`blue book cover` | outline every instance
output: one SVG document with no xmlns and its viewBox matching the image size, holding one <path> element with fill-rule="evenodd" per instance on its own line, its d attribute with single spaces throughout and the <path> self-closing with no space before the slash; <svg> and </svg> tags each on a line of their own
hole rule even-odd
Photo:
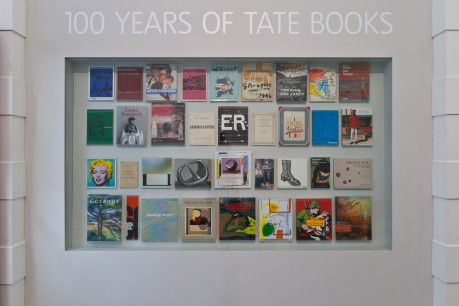
<svg viewBox="0 0 459 306">
<path fill-rule="evenodd" d="M 338 110 L 312 110 L 312 145 L 319 146 L 338 146 L 339 138 L 339 114 Z"/>
<path fill-rule="evenodd" d="M 151 242 L 178 242 L 178 198 L 167 198 L 150 199 L 142 199 L 141 206 L 142 241 Z"/>
<path fill-rule="evenodd" d="M 210 100 L 214 102 L 237 102 L 239 99 L 239 66 L 235 63 L 228 63 L 216 63 L 211 65 L 210 72 Z"/>
<path fill-rule="evenodd" d="M 91 66 L 89 69 L 89 100 L 114 100 L 114 90 L 113 86 L 114 74 L 114 67 L 109 66 L 107 67 L 100 67 Z"/>
</svg>

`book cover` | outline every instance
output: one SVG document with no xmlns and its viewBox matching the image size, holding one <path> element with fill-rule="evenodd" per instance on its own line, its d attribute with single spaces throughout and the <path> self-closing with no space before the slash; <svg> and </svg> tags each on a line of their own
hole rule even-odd
<svg viewBox="0 0 459 306">
<path fill-rule="evenodd" d="M 339 88 L 340 102 L 356 102 L 367 103 L 369 102 L 370 86 L 370 63 L 340 63 Z"/>
<path fill-rule="evenodd" d="M 137 189 L 139 184 L 138 183 L 138 161 L 120 161 L 119 175 L 120 187 L 122 189 Z"/>
<path fill-rule="evenodd" d="M 185 144 L 185 104 L 173 104 L 153 103 L 151 111 L 152 115 L 151 124 L 151 145 L 166 144 Z"/>
<path fill-rule="evenodd" d="M 103 100 L 110 101 L 114 100 L 114 81 L 114 66 L 89 66 L 89 78 L 88 82 L 89 88 L 89 97 L 88 99 L 92 101 L 97 100 Z"/>
<path fill-rule="evenodd" d="M 214 221 L 216 213 L 216 198 L 181 198 L 181 206 L 183 219 L 182 236 L 182 241 L 214 241 L 216 236 L 216 225 Z"/>
<path fill-rule="evenodd" d="M 336 222 L 336 240 L 372 240 L 372 216 L 371 197 L 365 196 L 335 196 Z"/>
<path fill-rule="evenodd" d="M 278 62 L 276 65 L 276 98 L 277 102 L 286 103 L 305 103 L 307 100 L 308 74 L 307 65 L 306 63 L 284 62 Z"/>
<path fill-rule="evenodd" d="M 209 112 L 191 112 L 188 121 L 188 130 L 187 132 L 188 144 L 196 146 L 201 145 L 207 145 L 211 146 L 215 145 L 216 139 L 216 114 Z"/>
<path fill-rule="evenodd" d="M 239 99 L 239 68 L 238 64 L 229 62 L 223 63 L 215 63 L 211 65 L 210 72 L 210 100 L 214 102 L 237 102 Z"/>
<path fill-rule="evenodd" d="M 268 240 L 292 240 L 293 235 L 292 232 L 292 199 L 287 197 L 264 197 L 258 199 L 259 207 L 259 236 L 261 241 Z"/>
<path fill-rule="evenodd" d="M 142 163 L 142 188 L 171 188 L 172 184 L 171 181 L 172 177 L 172 158 L 142 158 L 141 165 Z"/>
<path fill-rule="evenodd" d="M 127 232 L 126 239 L 129 240 L 138 240 L 138 236 L 139 214 L 139 196 L 137 195 L 127 195 L 126 198 L 126 218 Z"/>
<path fill-rule="evenodd" d="M 254 63 L 242 63 L 241 91 L 242 101 L 253 102 L 273 102 L 273 67 L 272 63 L 264 62 L 266 63 L 259 62 Z"/>
<path fill-rule="evenodd" d="M 274 180 L 275 176 L 274 165 L 274 159 L 263 159 L 257 158 L 259 159 L 255 159 L 254 178 L 255 176 L 255 189 L 270 190 L 274 189 Z"/>
<path fill-rule="evenodd" d="M 145 242 L 178 242 L 178 198 L 143 198 L 141 201 L 141 224 L 142 232 L 141 239 Z"/>
<path fill-rule="evenodd" d="M 146 146 L 147 128 L 148 114 L 148 110 L 147 106 L 118 106 L 116 111 L 117 117 L 116 126 L 117 144 L 121 146 Z"/>
<path fill-rule="evenodd" d="M 279 144 L 282 145 L 300 145 L 305 146 L 309 144 L 309 117 L 310 107 L 279 107 L 280 120 L 280 124 L 279 137 L 280 135 Z"/>
<path fill-rule="evenodd" d="M 211 159 L 174 159 L 175 167 L 175 188 L 180 189 L 211 189 Z"/>
<path fill-rule="evenodd" d="M 116 94 L 117 101 L 143 101 L 143 67 L 117 67 L 117 96 Z"/>
<path fill-rule="evenodd" d="M 312 110 L 312 145 L 319 146 L 338 146 L 339 140 L 339 110 Z"/>
<path fill-rule="evenodd" d="M 296 224 L 297 240 L 313 240 L 317 241 L 328 240 L 332 240 L 332 218 L 333 214 L 332 205 L 332 198 L 296 198 Z"/>
<path fill-rule="evenodd" d="M 182 101 L 207 101 L 207 67 L 183 67 L 182 70 Z"/>
<path fill-rule="evenodd" d="M 87 109 L 87 134 L 86 141 L 87 145 L 102 145 L 113 144 L 113 110 L 107 109 Z"/>
<path fill-rule="evenodd" d="M 177 101 L 177 64 L 147 64 L 145 68 L 146 76 L 146 89 L 145 89 L 147 101 L 152 101 L 173 102 Z"/>
<path fill-rule="evenodd" d="M 89 194 L 87 198 L 87 241 L 121 241 L 122 211 L 122 196 L 118 195 L 98 194 Z"/>
<path fill-rule="evenodd" d="M 279 158 L 277 162 L 277 189 L 303 189 L 307 188 L 308 184 L 308 158 Z"/>
<path fill-rule="evenodd" d="M 255 240 L 256 236 L 256 221 L 255 198 L 227 197 L 219 198 L 220 213 L 219 216 L 219 240 Z"/>
<path fill-rule="evenodd" d="M 214 185 L 216 189 L 221 188 L 250 188 L 251 186 L 250 180 L 251 174 L 251 161 L 250 152 L 240 151 L 228 151 L 224 152 L 215 152 L 215 174 Z"/>
<path fill-rule="evenodd" d="M 334 174 L 333 185 L 335 189 L 372 189 L 373 185 L 372 172 L 372 158 L 333 158 L 333 164 Z"/>
<path fill-rule="evenodd" d="M 221 145 L 230 144 L 247 145 L 248 143 L 249 128 L 248 107 L 244 106 L 218 106 L 218 144 Z"/>
<path fill-rule="evenodd" d="M 276 141 L 276 113 L 254 113 L 252 116 L 253 123 L 251 128 L 252 134 L 252 145 L 275 145 Z"/>
<path fill-rule="evenodd" d="M 311 180 L 311 189 L 330 189 L 330 169 L 331 171 L 330 162 L 330 157 L 310 157 Z"/>
<path fill-rule="evenodd" d="M 373 146 L 372 113 L 372 109 L 341 109 L 341 130 L 342 146 Z"/>
<path fill-rule="evenodd" d="M 117 184 L 116 175 L 117 166 L 116 163 L 116 159 L 87 159 L 87 169 L 86 174 L 87 188 L 116 188 Z"/>
<path fill-rule="evenodd" d="M 336 102 L 337 90 L 337 78 L 336 69 L 334 65 L 323 65 L 319 66 L 311 66 L 309 72 L 310 86 L 309 84 L 310 100 L 312 102 Z"/>
</svg>

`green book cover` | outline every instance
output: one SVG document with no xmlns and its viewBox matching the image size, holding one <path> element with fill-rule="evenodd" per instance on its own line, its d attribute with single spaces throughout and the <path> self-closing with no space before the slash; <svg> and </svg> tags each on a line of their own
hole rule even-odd
<svg viewBox="0 0 459 306">
<path fill-rule="evenodd" d="M 102 110 L 87 110 L 87 145 L 109 144 L 113 144 L 113 110 L 104 109 Z"/>
</svg>

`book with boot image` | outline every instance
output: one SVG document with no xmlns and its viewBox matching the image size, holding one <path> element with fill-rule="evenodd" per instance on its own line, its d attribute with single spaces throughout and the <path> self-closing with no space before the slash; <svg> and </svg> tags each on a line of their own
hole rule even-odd
<svg viewBox="0 0 459 306">
<path fill-rule="evenodd" d="M 278 189 L 303 189 L 307 188 L 308 184 L 308 158 L 279 158 L 277 163 L 278 167 L 277 174 L 277 183 Z"/>
</svg>

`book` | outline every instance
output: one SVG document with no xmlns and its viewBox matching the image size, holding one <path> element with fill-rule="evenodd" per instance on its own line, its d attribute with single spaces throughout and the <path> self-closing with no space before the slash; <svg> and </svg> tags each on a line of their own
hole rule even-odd
<svg viewBox="0 0 459 306">
<path fill-rule="evenodd" d="M 112 159 L 87 159 L 86 177 L 87 185 L 86 183 L 87 188 L 116 188 L 117 184 L 116 175 L 117 166 L 116 163 L 116 159 Z"/>
<path fill-rule="evenodd" d="M 207 145 L 211 146 L 215 145 L 216 139 L 216 114 L 211 112 L 191 112 L 188 119 L 188 129 L 187 133 L 188 143 L 190 145 L 196 146 L 201 145 Z"/>
<path fill-rule="evenodd" d="M 367 103 L 369 102 L 370 88 L 370 63 L 340 63 L 339 84 L 339 88 L 340 102 L 358 102 Z"/>
<path fill-rule="evenodd" d="M 311 189 L 330 189 L 330 178 L 331 180 L 330 173 L 331 168 L 330 165 L 330 157 L 310 157 L 311 180 Z"/>
<path fill-rule="evenodd" d="M 336 102 L 337 90 L 337 78 L 336 69 L 335 65 L 311 65 L 309 72 L 309 86 L 310 102 Z"/>
<path fill-rule="evenodd" d="M 270 240 L 292 240 L 293 235 L 292 232 L 292 213 L 293 209 L 292 204 L 292 199 L 287 197 L 263 197 L 258 199 L 259 209 L 259 236 L 261 241 Z"/>
<path fill-rule="evenodd" d="M 122 195 L 94 194 L 89 194 L 87 197 L 87 241 L 121 241 L 122 211 Z"/>
<path fill-rule="evenodd" d="M 333 158 L 333 164 L 334 174 L 333 185 L 335 189 L 372 189 L 373 185 L 372 172 L 372 158 Z"/>
<path fill-rule="evenodd" d="M 148 114 L 148 110 L 147 106 L 118 106 L 116 110 L 117 117 L 116 126 L 116 131 L 117 138 L 116 143 L 121 146 L 146 146 L 147 128 Z"/>
<path fill-rule="evenodd" d="M 139 214 L 139 196 L 137 195 L 127 195 L 126 198 L 126 219 L 127 231 L 126 240 L 138 240 L 138 236 Z"/>
<path fill-rule="evenodd" d="M 373 146 L 372 113 L 372 109 L 341 109 L 341 130 L 342 146 Z"/>
<path fill-rule="evenodd" d="M 113 85 L 114 75 L 114 66 L 89 66 L 89 78 L 88 82 L 89 90 L 89 101 L 99 100 L 104 101 L 102 100 L 110 101 L 114 100 L 114 89 Z"/>
<path fill-rule="evenodd" d="M 216 189 L 223 188 L 250 188 L 251 186 L 250 180 L 251 174 L 251 161 L 250 152 L 242 151 L 228 151 L 224 152 L 215 152 L 215 174 L 214 185 Z"/>
<path fill-rule="evenodd" d="M 303 189 L 307 188 L 308 184 L 308 158 L 279 158 L 277 162 L 277 189 Z"/>
<path fill-rule="evenodd" d="M 252 145 L 275 145 L 276 139 L 276 113 L 254 113 L 252 116 L 252 122 L 253 122 L 251 130 L 252 132 Z"/>
<path fill-rule="evenodd" d="M 116 94 L 117 101 L 143 101 L 143 67 L 117 67 L 117 96 Z"/>
<path fill-rule="evenodd" d="M 237 102 L 239 99 L 239 68 L 238 64 L 230 62 L 213 63 L 210 68 L 210 100 L 213 102 Z"/>
<path fill-rule="evenodd" d="M 255 159 L 254 176 L 255 180 L 255 189 L 259 189 L 270 190 L 274 189 L 274 180 L 275 176 L 274 165 L 274 159 L 263 159 L 257 158 L 259 159 Z"/>
<path fill-rule="evenodd" d="M 272 63 L 266 62 L 256 62 L 254 63 L 243 63 L 242 66 L 241 87 L 241 91 L 242 101 L 253 102 L 273 102 L 273 67 Z"/>
<path fill-rule="evenodd" d="M 247 198 L 239 197 L 221 197 L 219 200 L 220 211 L 219 212 L 219 240 L 255 240 L 256 236 L 256 222 L 255 199 L 251 197 Z"/>
<path fill-rule="evenodd" d="M 314 241 L 332 240 L 333 237 L 332 228 L 333 221 L 332 198 L 296 198 L 296 236 L 297 240 L 316 240 Z"/>
<path fill-rule="evenodd" d="M 368 196 L 335 196 L 336 216 L 336 240 L 372 240 L 372 199 Z"/>
<path fill-rule="evenodd" d="M 109 109 L 87 109 L 87 134 L 86 141 L 87 145 L 102 145 L 113 144 L 113 110 Z"/>
<path fill-rule="evenodd" d="M 279 107 L 280 123 L 279 138 L 280 136 L 279 143 L 281 145 L 300 145 L 305 146 L 309 144 L 309 117 L 310 107 Z"/>
<path fill-rule="evenodd" d="M 151 145 L 168 144 L 185 144 L 185 104 L 156 103 L 152 103 L 151 116 Z"/>
<path fill-rule="evenodd" d="M 120 189 L 137 189 L 139 184 L 138 183 L 138 161 L 120 161 L 119 177 L 120 185 Z"/>
<path fill-rule="evenodd" d="M 248 143 L 249 128 L 248 107 L 246 106 L 218 106 L 218 145 L 230 144 L 247 145 Z"/>
<path fill-rule="evenodd" d="M 311 122 L 312 130 L 312 145 L 317 146 L 338 146 L 339 140 L 339 114 L 338 110 L 312 110 L 312 124 Z"/>
<path fill-rule="evenodd" d="M 141 239 L 145 242 L 178 242 L 178 198 L 143 198 L 141 201 L 141 224 L 142 232 Z"/>
<path fill-rule="evenodd" d="M 182 67 L 182 101 L 207 101 L 207 67 Z"/>
<path fill-rule="evenodd" d="M 142 158 L 141 162 L 142 166 L 142 188 L 171 188 L 172 184 L 171 182 L 172 170 L 172 158 Z"/>
<path fill-rule="evenodd" d="M 182 241 L 214 241 L 216 236 L 216 225 L 215 221 L 216 209 L 216 198 L 181 198 L 181 207 L 183 219 L 182 236 Z"/>
<path fill-rule="evenodd" d="M 175 188 L 180 189 L 211 189 L 211 159 L 174 159 L 175 167 Z"/>
<path fill-rule="evenodd" d="M 172 102 L 177 101 L 177 64 L 147 64 L 145 68 L 146 76 L 146 88 L 145 86 L 146 100 L 151 101 Z"/>
<path fill-rule="evenodd" d="M 278 103 L 305 103 L 307 100 L 308 74 L 307 65 L 306 63 L 290 62 L 276 62 L 276 99 Z"/>
</svg>

